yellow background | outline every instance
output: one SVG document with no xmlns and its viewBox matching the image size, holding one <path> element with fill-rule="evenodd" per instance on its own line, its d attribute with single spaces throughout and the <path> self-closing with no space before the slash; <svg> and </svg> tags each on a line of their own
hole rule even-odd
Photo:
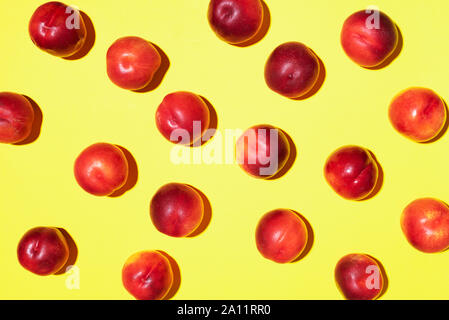
<svg viewBox="0 0 449 320">
<path fill-rule="evenodd" d="M 76 5 L 90 17 L 96 29 L 96 43 L 88 55 L 79 60 L 69 61 L 49 55 L 34 46 L 28 35 L 28 20 L 43 0 L 0 1 L 1 40 L 0 90 L 17 92 L 32 97 L 42 109 L 43 119 L 40 137 L 30 145 L 0 145 L 0 299 L 132 299 L 121 284 L 121 267 L 133 252 L 148 249 L 162 249 L 176 260 L 181 271 L 181 285 L 174 299 L 341 299 L 333 278 L 334 266 L 341 256 L 355 252 L 369 253 L 381 261 L 388 275 L 389 287 L 382 299 L 449 299 L 449 253 L 423 254 L 411 247 L 401 232 L 399 220 L 402 209 L 417 197 L 430 196 L 449 201 L 449 138 L 447 134 L 433 144 L 416 144 L 397 134 L 388 122 L 387 110 L 389 102 L 396 93 L 411 86 L 429 87 L 449 100 L 449 30 L 447 24 L 448 2 L 443 0 L 377 1 L 305 1 L 265 0 L 271 12 L 271 28 L 262 42 L 243 48 L 229 45 L 218 39 L 209 27 L 206 16 L 208 0 L 136 0 L 128 1 L 78 0 L 69 4 Z M 157 130 L 154 119 L 155 110 L 166 94 L 178 90 L 188 90 L 205 96 L 214 106 L 218 116 L 218 129 L 243 129 L 261 123 L 268 123 L 284 129 L 295 142 L 298 153 L 294 166 L 283 178 L 273 181 L 256 180 L 247 175 L 236 165 L 173 165 L 169 157 L 173 145 L 166 141 Z M 347 16 L 374 3 L 393 19 L 401 29 L 404 40 L 403 52 L 389 67 L 375 71 L 363 69 L 350 61 L 341 48 L 339 38 L 341 27 Z M 109 142 L 127 147 L 137 161 L 139 178 L 134 188 L 118 198 L 96 197 L 84 192 L 73 177 L 73 161 L 84 148 L 95 142 Z M 140 36 L 158 45 L 169 57 L 171 64 L 161 85 L 154 91 L 139 94 L 118 88 L 107 78 L 105 52 L 116 38 L 129 35 Z M 264 81 L 263 70 L 266 59 L 276 46 L 287 41 L 302 41 L 317 53 L 325 64 L 327 76 L 320 92 L 305 101 L 289 100 L 269 90 Z M 212 203 L 213 213 L 209 227 L 196 238 L 171 238 L 158 232 L 150 221 L 148 209 L 151 197 L 159 187 L 169 182 L 185 182 L 202 190 Z M 80 290 L 68 290 L 65 285 L 67 275 L 39 277 L 23 269 L 16 259 L 16 246 L 22 235 L 30 228 L 41 225 L 64 227 L 77 243 L 79 253 L 76 264 L 80 269 Z M 325 159 L 334 149 L 347 144 L 361 145 L 372 150 L 384 169 L 384 184 L 377 196 L 367 201 L 355 202 L 342 199 L 326 184 L 322 172 Z M 311 252 L 299 262 L 281 265 L 262 258 L 255 246 L 254 231 L 259 218 L 268 211 L 280 207 L 294 209 L 306 217 L 314 229 L 315 241 Z M 207 146 L 221 141 L 214 138 Z"/>
</svg>

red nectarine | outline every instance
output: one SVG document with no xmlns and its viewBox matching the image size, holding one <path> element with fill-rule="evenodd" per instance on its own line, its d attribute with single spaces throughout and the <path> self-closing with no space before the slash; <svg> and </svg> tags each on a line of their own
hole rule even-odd
<svg viewBox="0 0 449 320">
<path fill-rule="evenodd" d="M 437 199 L 429 198 L 422 198 L 411 202 L 403 211 L 401 218 L 401 228 L 409 243 L 414 247 L 422 252 L 431 253 L 441 252 L 445 250 L 449 247 L 449 208 L 445 203 Z"/>
<path fill-rule="evenodd" d="M 204 204 L 201 195 L 193 188 L 185 184 L 175 183 L 170 183 L 161 187 L 152 198 L 150 204 L 150 217 L 155 227 L 161 232 L 173 237 L 185 237 L 192 233 L 200 224 L 203 218 L 204 212 Z"/>
<path fill-rule="evenodd" d="M 218 37 L 231 44 L 237 44 L 245 42 L 254 37 L 262 26 L 263 18 L 263 7 L 260 0 L 211 0 L 208 9 L 208 20 L 211 27 Z"/>
<path fill-rule="evenodd" d="M 114 145 L 107 143 L 95 143 L 84 150 L 77 158 L 75 162 L 74 169 L 75 177 L 79 185 L 86 191 L 97 196 L 106 196 L 121 188 L 126 182 L 128 175 L 128 163 L 126 157 L 121 149 Z"/>
<path fill-rule="evenodd" d="M 369 151 L 361 147 L 355 146 L 346 146 L 338 149 L 331 154 L 327 160 L 324 169 L 324 175 L 328 183 L 334 190 L 338 194 L 346 199 L 355 200 L 360 200 L 366 198 L 375 188 L 378 178 L 379 170 L 376 162 L 371 155 Z"/>
<path fill-rule="evenodd" d="M 446 107 L 442 99 L 436 93 L 429 89 L 423 88 L 409 88 L 396 96 L 391 103 L 389 109 L 389 118 L 391 123 L 396 130 L 403 135 L 417 142 L 426 142 L 436 137 L 442 130 L 446 122 Z"/>
<path fill-rule="evenodd" d="M 288 98 L 299 98 L 310 92 L 317 82 L 320 74 L 320 64 L 318 58 L 315 53 L 303 44 L 298 42 L 289 42 L 280 45 L 272 52 L 266 63 L 264 75 L 266 83 L 270 89 Z"/>
<path fill-rule="evenodd" d="M 19 94 L 8 92 L 0 92 L 0 143 L 16 143 L 24 140 L 30 135 L 34 119 L 34 111 L 32 106 L 28 99 Z"/>
<path fill-rule="evenodd" d="M 73 55 L 83 47 L 86 37 L 86 28 L 82 17 L 79 11 L 60 2 L 48 2 L 37 8 L 32 17 L 29 23 L 29 33 L 32 40 L 37 47 L 53 55 L 61 57 L 67 57 Z"/>
<path fill-rule="evenodd" d="M 369 256 L 364 254 L 349 254 L 340 259 L 335 268 L 335 280 L 338 288 L 346 299 L 351 300 L 373 300 L 378 298 L 382 292 L 385 282 L 381 268 L 376 260 Z"/>
<path fill-rule="evenodd" d="M 290 154 L 290 145 L 286 136 L 281 130 L 270 125 L 257 125 L 246 130 L 238 139 L 236 143 L 236 158 L 237 162 L 243 170 L 253 177 L 266 179 L 272 177 L 282 169 L 288 161 Z"/>
<path fill-rule="evenodd" d="M 158 129 L 165 138 L 173 143 L 177 143 L 181 144 L 190 145 L 200 141 L 202 136 L 209 127 L 210 121 L 210 113 L 208 107 L 201 97 L 193 93 L 180 91 L 166 95 L 156 111 L 156 124 Z"/>
<path fill-rule="evenodd" d="M 363 10 L 355 13 L 348 17 L 344 23 L 341 33 L 341 43 L 344 50 L 348 57 L 361 66 L 370 68 L 378 66 L 388 58 L 394 51 L 398 43 L 399 35 L 398 30 L 394 22 L 385 14 L 377 10 Z"/>
<path fill-rule="evenodd" d="M 26 269 L 38 275 L 50 275 L 55 273 L 63 267 L 67 261 L 69 256 L 69 249 L 67 241 L 61 231 L 53 227 L 36 227 L 26 232 L 20 240 L 17 250 L 17 254 L 20 264 Z"/>
<path fill-rule="evenodd" d="M 274 261 L 278 263 L 288 263 L 298 258 L 305 248 L 308 240 L 308 233 L 306 225 L 302 219 L 297 214 L 290 210 L 286 209 L 278 209 L 269 212 L 264 215 L 259 222 L 256 229 L 256 242 L 259 252 L 266 258 Z"/>
<path fill-rule="evenodd" d="M 130 36 L 121 38 L 115 41 L 110 47 L 107 52 L 107 73 L 111 81 L 119 87 L 130 90 L 137 90 L 145 88 L 152 80 L 154 75 L 161 65 L 161 56 L 155 47 L 149 42 L 139 37 Z"/>
<path fill-rule="evenodd" d="M 122 282 L 126 290 L 138 300 L 160 300 L 164 298 L 169 291 L 173 283 L 173 271 L 169 261 L 164 255 L 156 251 L 142 251 L 134 254 L 128 258 L 123 267 L 122 272 Z"/>
</svg>

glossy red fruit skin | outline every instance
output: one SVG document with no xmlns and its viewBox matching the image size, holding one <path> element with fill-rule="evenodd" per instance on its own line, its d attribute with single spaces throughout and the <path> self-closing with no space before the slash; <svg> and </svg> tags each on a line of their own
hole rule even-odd
<svg viewBox="0 0 449 320">
<path fill-rule="evenodd" d="M 254 37 L 262 26 L 263 18 L 263 7 L 260 0 L 211 0 L 208 9 L 208 17 L 209 25 L 219 38 L 231 44 L 239 44 L 247 41 Z"/>
<path fill-rule="evenodd" d="M 156 251 L 142 251 L 134 254 L 127 259 L 122 269 L 122 283 L 126 290 L 138 300 L 162 300 L 169 291 L 173 283 L 173 272 L 169 260 L 163 255 Z"/>
<path fill-rule="evenodd" d="M 383 12 L 379 12 L 378 27 L 374 24 L 376 20 L 373 20 L 373 13 L 372 9 L 368 14 L 364 9 L 353 14 L 345 20 L 341 33 L 341 44 L 348 57 L 360 66 L 370 68 L 378 66 L 388 58 L 394 51 L 398 43 L 399 35 L 398 30 L 394 22 Z"/>
<path fill-rule="evenodd" d="M 126 182 L 128 175 L 128 162 L 122 150 L 117 146 L 107 143 L 96 143 L 83 150 L 77 158 L 75 162 L 74 169 L 75 177 L 79 185 L 87 192 L 96 196 L 106 196 L 121 188 Z"/>
<path fill-rule="evenodd" d="M 190 92 L 181 91 L 171 93 L 165 96 L 162 102 L 159 106 L 156 112 L 156 125 L 161 134 L 169 141 L 176 144 L 182 144 L 189 145 L 194 143 L 200 141 L 202 136 L 209 127 L 210 123 L 210 112 L 204 100 L 199 96 Z M 179 129 L 186 130 L 190 139 L 183 139 L 177 135 L 175 130 L 181 130 Z M 201 126 L 199 130 L 194 130 L 194 122 Z M 174 135 L 172 140 L 171 137 L 172 133 Z"/>
<path fill-rule="evenodd" d="M 435 253 L 445 251 L 449 246 L 449 208 L 445 203 L 437 199 L 431 198 L 421 198 L 410 203 L 403 211 L 401 218 L 401 228 L 409 243 L 416 249 L 426 253 Z"/>
<path fill-rule="evenodd" d="M 108 76 L 112 82 L 123 89 L 132 90 L 139 90 L 145 88 L 152 80 L 154 75 L 161 65 L 161 56 L 155 47 L 147 41 L 139 37 L 130 36 L 118 39 L 111 45 L 107 52 L 107 72 Z"/>
<path fill-rule="evenodd" d="M 73 55 L 83 47 L 86 37 L 86 28 L 82 16 L 77 11 L 60 2 L 48 2 L 37 8 L 30 20 L 29 25 L 29 33 L 32 40 L 37 47 L 53 55 L 60 57 L 67 57 Z M 73 26 L 75 14 L 79 20 L 79 28 Z"/>
<path fill-rule="evenodd" d="M 21 239 L 18 245 L 17 252 L 19 263 L 27 270 L 41 276 L 50 275 L 56 273 L 64 266 L 68 259 L 69 255 L 69 248 L 66 240 L 61 232 L 57 228 L 49 227 L 36 227 L 26 232 Z"/>
<path fill-rule="evenodd" d="M 246 130 L 238 139 L 236 143 L 236 158 L 237 162 L 242 169 L 251 176 L 256 178 L 267 179 L 275 175 L 284 167 L 288 160 L 290 155 L 290 145 L 286 136 L 281 130 L 270 125 L 257 125 Z M 276 141 L 277 143 L 277 153 L 276 149 L 271 140 Z M 271 132 L 277 133 L 277 140 L 274 135 L 271 139 Z M 269 159 L 267 163 L 263 163 L 264 157 Z M 277 159 L 277 167 L 275 165 Z"/>
<path fill-rule="evenodd" d="M 320 72 L 320 64 L 318 58 L 315 53 L 303 44 L 298 42 L 289 42 L 280 45 L 273 51 L 266 62 L 264 75 L 266 83 L 270 89 L 288 98 L 299 98 L 309 92 L 318 81 Z"/>
<path fill-rule="evenodd" d="M 185 184 L 177 183 L 170 183 L 161 187 L 155 194 L 151 200 L 150 205 L 150 217 L 157 230 L 169 236 L 176 237 L 185 237 L 192 233 L 200 224 L 203 218 L 204 212 L 204 204 L 201 196 L 195 189 Z"/>
<path fill-rule="evenodd" d="M 0 143 L 17 143 L 27 138 L 31 132 L 34 119 L 34 112 L 31 103 L 23 96 L 19 94 L 8 92 L 0 92 Z"/>
<path fill-rule="evenodd" d="M 264 257 L 278 263 L 288 263 L 293 261 L 300 256 L 307 244 L 308 238 L 308 233 L 307 228 L 303 220 L 296 214 L 292 211 L 287 209 L 278 209 L 269 212 L 264 215 L 259 222 L 256 229 L 256 244 L 259 251 Z"/>
<path fill-rule="evenodd" d="M 360 200 L 366 198 L 374 189 L 378 180 L 379 170 L 376 162 L 371 155 L 368 150 L 357 146 L 345 146 L 338 149 L 331 154 L 327 160 L 324 169 L 324 175 L 326 180 L 335 192 L 346 199 L 353 200 Z"/>
<path fill-rule="evenodd" d="M 441 98 L 436 93 L 429 89 L 423 88 L 409 88 L 396 96 L 391 103 L 389 109 L 389 118 L 392 125 L 400 134 L 416 142 L 426 142 L 436 137 L 442 130 L 446 122 L 447 117 L 445 104 Z"/>
<path fill-rule="evenodd" d="M 382 292 L 385 281 L 380 266 L 374 259 L 367 255 L 363 254 L 349 254 L 340 259 L 335 268 L 335 280 L 338 288 L 343 295 L 348 300 L 373 300 L 379 297 Z M 378 283 L 372 281 L 374 276 L 378 277 Z"/>
</svg>

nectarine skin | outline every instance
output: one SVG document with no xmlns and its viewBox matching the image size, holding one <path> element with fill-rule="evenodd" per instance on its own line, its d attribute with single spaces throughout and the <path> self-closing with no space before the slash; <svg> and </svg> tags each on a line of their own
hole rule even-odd
<svg viewBox="0 0 449 320">
<path fill-rule="evenodd" d="M 166 95 L 156 111 L 156 124 L 158 129 L 165 138 L 173 143 L 186 144 L 193 144 L 199 141 L 206 130 L 209 129 L 210 121 L 210 113 L 207 105 L 201 97 L 193 93 L 181 91 Z M 180 130 L 180 129 L 184 130 L 189 136 L 189 140 L 183 141 L 183 139 L 175 134 L 171 137 L 175 130 Z M 194 129 L 194 122 L 201 126 L 198 131 Z"/>
<path fill-rule="evenodd" d="M 107 52 L 107 72 L 108 76 L 112 82 L 123 89 L 134 90 L 139 90 L 145 88 L 152 80 L 154 75 L 161 65 L 161 56 L 155 47 L 147 41 L 139 37 L 130 36 L 118 39 L 111 45 Z"/>
<path fill-rule="evenodd" d="M 279 263 L 288 263 L 293 261 L 300 256 L 307 244 L 308 238 L 308 233 L 307 228 L 303 220 L 297 214 L 290 210 L 286 209 L 278 209 L 269 212 L 264 215 L 259 222 L 256 229 L 256 242 L 259 252 L 266 258 Z"/>
<path fill-rule="evenodd" d="M 79 12 L 74 10 L 61 2 L 49 2 L 38 7 L 31 18 L 29 25 L 29 33 L 32 40 L 37 47 L 53 55 L 61 57 L 67 57 L 73 55 L 83 47 L 86 37 L 86 28 L 82 17 Z M 74 23 L 72 15 L 76 15 L 79 22 L 79 28 Z"/>
<path fill-rule="evenodd" d="M 272 53 L 266 62 L 264 74 L 266 83 L 270 89 L 288 98 L 299 98 L 309 92 L 318 81 L 320 73 L 320 64 L 318 58 L 315 53 L 303 44 L 298 42 L 290 42 L 279 45 Z"/>
<path fill-rule="evenodd" d="M 121 149 L 114 145 L 107 143 L 95 143 L 84 150 L 77 158 L 75 162 L 74 169 L 75 177 L 79 185 L 86 191 L 97 196 L 106 196 L 121 188 L 126 182 L 128 175 L 128 163 L 126 157 Z"/>
<path fill-rule="evenodd" d="M 445 251 L 449 246 L 449 208 L 445 203 L 437 199 L 429 198 L 422 198 L 411 202 L 403 211 L 401 218 L 401 228 L 408 241 L 412 246 L 421 251 L 427 253 L 435 253 Z"/>
<path fill-rule="evenodd" d="M 341 33 L 341 44 L 348 57 L 360 66 L 370 68 L 378 66 L 388 58 L 394 51 L 398 43 L 399 35 L 398 30 L 395 24 L 386 14 L 378 11 L 378 21 L 374 10 L 363 10 L 353 14 L 345 20 Z"/>
<path fill-rule="evenodd" d="M 290 156 L 290 145 L 286 136 L 281 130 L 270 125 L 257 125 L 246 130 L 238 139 L 236 143 L 236 158 L 237 162 L 242 169 L 252 177 L 266 179 L 274 176 L 285 166 Z"/>
<path fill-rule="evenodd" d="M 53 274 L 59 271 L 64 266 L 68 259 L 69 255 L 69 248 L 66 240 L 61 231 L 53 227 L 38 227 L 28 230 L 21 239 L 18 245 L 17 252 L 18 259 L 21 265 L 26 269 L 38 275 L 44 276 Z"/>
<path fill-rule="evenodd" d="M 239 44 L 247 41 L 254 37 L 261 27 L 263 20 L 263 7 L 260 0 L 211 0 L 208 9 L 208 20 L 212 29 L 219 38 L 231 44 Z"/>
<path fill-rule="evenodd" d="M 0 92 L 0 143 L 17 143 L 27 138 L 31 132 L 34 119 L 34 112 L 31 104 L 28 99 L 21 95 L 16 93 L 6 92 Z"/>
<path fill-rule="evenodd" d="M 416 87 L 407 89 L 396 96 L 391 103 L 389 109 L 389 118 L 392 125 L 399 133 L 408 138 L 417 142 L 426 142 L 436 137 L 442 130 L 446 122 L 447 116 L 446 111 L 446 107 L 443 101 L 436 93 L 429 89 Z"/>
<path fill-rule="evenodd" d="M 200 224 L 203 218 L 204 212 L 204 204 L 201 195 L 193 188 L 185 184 L 177 183 L 170 183 L 161 187 L 152 198 L 150 204 L 150 217 L 156 229 L 165 234 L 174 237 L 185 237 L 192 233 Z"/>
<path fill-rule="evenodd" d="M 335 268 L 335 280 L 338 288 L 347 300 L 373 300 L 379 297 L 382 292 L 385 281 L 380 267 L 376 260 L 365 254 L 349 254 L 340 259 Z"/>
<path fill-rule="evenodd" d="M 371 155 L 368 150 L 357 146 L 345 146 L 338 149 L 331 154 L 327 160 L 324 169 L 324 175 L 326 180 L 335 192 L 344 198 L 351 200 L 360 200 L 366 198 L 375 188 L 378 178 L 379 170 L 376 162 Z"/>
<path fill-rule="evenodd" d="M 138 300 L 160 300 L 164 298 L 169 291 L 173 283 L 173 272 L 169 260 L 163 255 L 156 251 L 142 251 L 134 254 L 128 258 L 123 267 L 122 272 L 122 282 L 126 290 Z"/>
</svg>

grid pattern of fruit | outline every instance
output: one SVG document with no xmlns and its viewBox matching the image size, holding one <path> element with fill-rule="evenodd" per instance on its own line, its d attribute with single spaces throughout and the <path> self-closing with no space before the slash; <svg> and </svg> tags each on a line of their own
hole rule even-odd
<svg viewBox="0 0 449 320">
<path fill-rule="evenodd" d="M 28 0 L 0 3 L 3 31 L 0 89 L 0 213 L 0 260 L 2 265 L 0 299 L 447 299 L 449 230 L 447 150 L 447 71 L 448 33 L 444 15 L 449 4 L 441 0 L 398 2 L 380 0 L 370 6 L 355 0 L 300 2 L 262 0 L 134 1 L 128 4 L 81 0 L 71 3 Z"/>
</svg>

